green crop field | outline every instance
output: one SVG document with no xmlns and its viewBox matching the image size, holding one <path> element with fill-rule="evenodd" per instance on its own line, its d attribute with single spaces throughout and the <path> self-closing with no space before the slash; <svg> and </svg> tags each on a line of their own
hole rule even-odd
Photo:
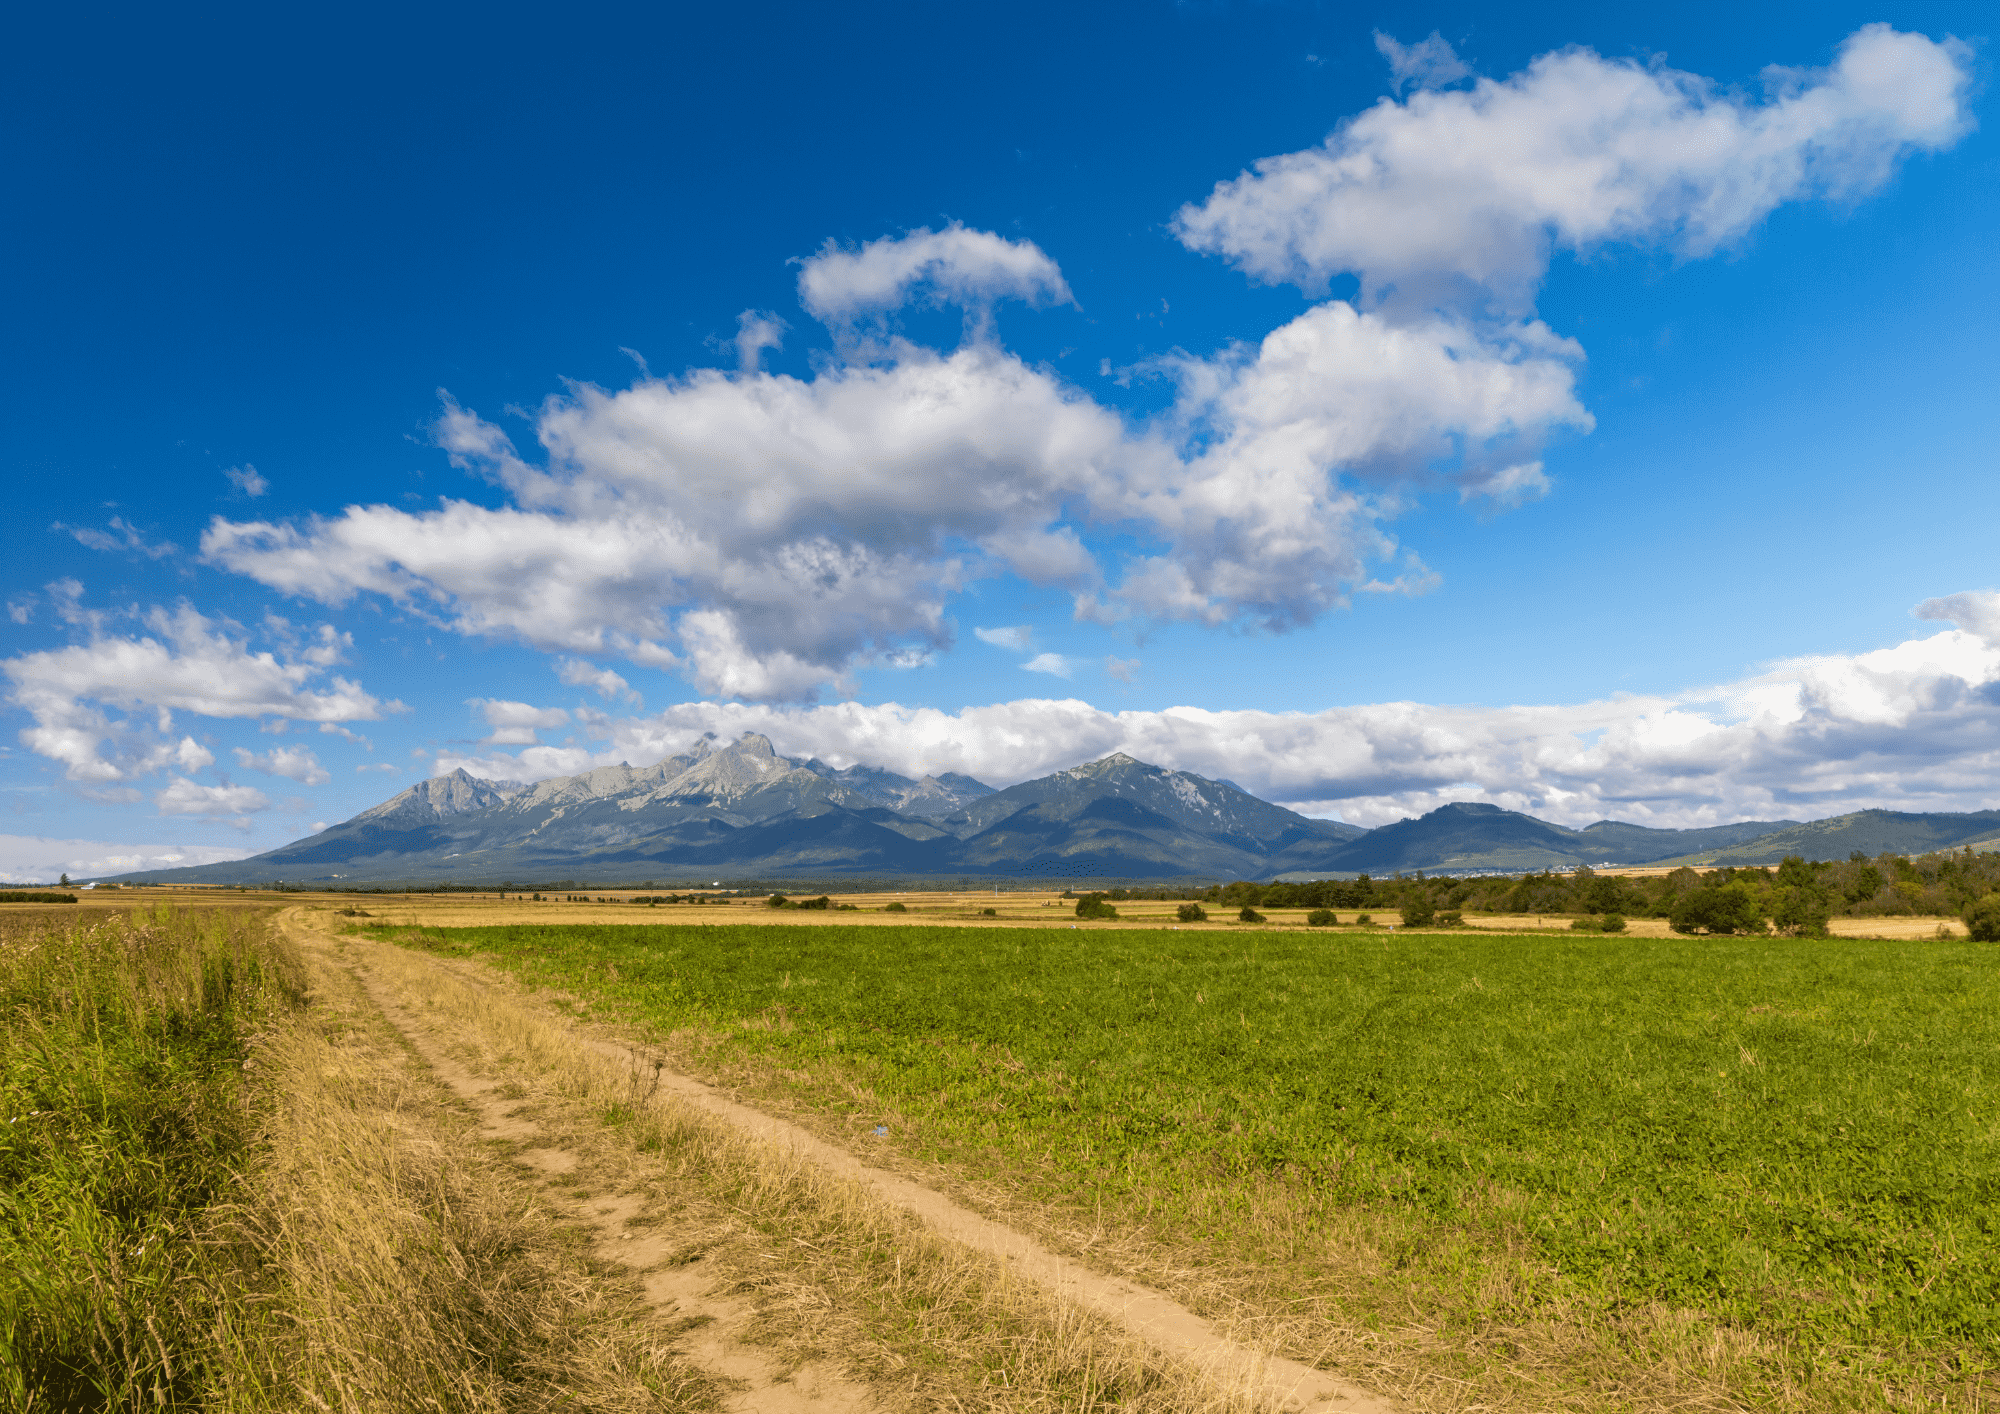
<svg viewBox="0 0 2000 1414">
<path fill-rule="evenodd" d="M 1773 1386 L 1863 1375 L 1908 1390 L 1990 1386 L 2000 1359 L 2000 1138 L 1989 1069 L 2000 1063 L 1995 949 L 1960 941 L 1243 934 L 954 928 L 588 926 L 423 930 L 426 947 L 492 957 L 527 980 L 613 1004 L 660 1032 L 693 1029 L 712 1073 L 759 1074 L 791 1100 L 890 1127 L 897 1146 L 1057 1209 L 1092 1211 L 1220 1266 L 1266 1263 L 1302 1296 L 1336 1288 L 1346 1302 L 1461 1332 L 1560 1320 L 1619 1324 L 1650 1311 L 1754 1336 Z M 1398 1235 L 1365 1275 L 1341 1277 L 1324 1241 L 1361 1212 Z"/>
</svg>

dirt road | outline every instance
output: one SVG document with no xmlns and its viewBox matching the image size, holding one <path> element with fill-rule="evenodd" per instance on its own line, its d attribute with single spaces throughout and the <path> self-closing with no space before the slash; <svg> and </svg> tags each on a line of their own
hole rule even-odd
<svg viewBox="0 0 2000 1414">
<path fill-rule="evenodd" d="M 642 1102 L 675 1124 L 695 1118 L 725 1126 L 774 1173 L 813 1172 L 918 1225 L 923 1234 L 997 1268 L 997 1279 L 1031 1288 L 1044 1325 L 1067 1327 L 1082 1311 L 1108 1322 L 1150 1351 L 1137 1357 L 1167 1370 L 1186 1391 L 1173 1405 L 1244 1409 L 1283 1407 L 1309 1414 L 1392 1414 L 1390 1403 L 1319 1369 L 1238 1344 L 1164 1293 L 1099 1273 L 920 1184 L 878 1168 L 792 1124 L 736 1102 L 694 1079 L 674 1074 L 641 1046 L 586 1035 L 554 1012 L 507 995 L 475 965 L 448 963 L 384 944 L 333 935 L 309 909 L 290 909 L 280 919 L 288 936 L 351 969 L 381 1011 L 437 1076 L 479 1117 L 483 1133 L 544 1184 L 552 1201 L 596 1233 L 596 1254 L 641 1276 L 647 1298 L 661 1315 L 685 1330 L 687 1356 L 735 1391 L 727 1406 L 740 1414 L 811 1414 L 881 1407 L 877 1391 L 832 1359 L 799 1361 L 777 1352 L 770 1313 L 725 1282 L 703 1255 L 688 1256 L 685 1235 L 646 1219 L 644 1200 L 601 1161 L 602 1135 L 583 1137 L 575 1126 L 538 1119 L 519 1084 L 499 1077 L 490 1058 L 529 1059 L 552 1070 L 643 1080 Z"/>
</svg>

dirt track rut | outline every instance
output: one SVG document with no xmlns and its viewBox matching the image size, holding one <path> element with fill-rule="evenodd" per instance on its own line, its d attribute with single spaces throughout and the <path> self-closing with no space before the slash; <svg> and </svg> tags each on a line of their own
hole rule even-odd
<svg viewBox="0 0 2000 1414">
<path fill-rule="evenodd" d="M 1165 1355 L 1192 1362 L 1219 1386 L 1254 1392 L 1274 1404 L 1306 1414 L 1395 1414 L 1391 1403 L 1312 1366 L 1242 1346 L 1160 1291 L 1100 1273 L 1049 1250 L 1031 1237 L 962 1207 L 943 1194 L 871 1165 L 797 1126 L 727 1098 L 698 1080 L 666 1070 L 661 1059 L 638 1048 L 566 1028 L 576 1045 L 659 1078 L 660 1089 L 700 1112 L 722 1119 L 750 1137 L 864 1186 L 880 1200 L 912 1214 L 940 1235 L 1006 1262 L 1012 1273 L 1119 1323 Z M 598 1230 L 598 1255 L 642 1273 L 648 1297 L 664 1314 L 689 1326 L 688 1352 L 693 1361 L 738 1389 L 727 1405 L 735 1414 L 823 1414 L 872 1408 L 869 1391 L 815 1366 L 787 1369 L 739 1335 L 750 1319 L 749 1303 L 719 1293 L 701 1261 L 668 1267 L 664 1239 L 626 1231 L 632 1203 L 606 1195 L 569 1202 L 571 1213 Z M 535 1127 L 511 1115 L 514 1106 L 494 1084 L 455 1062 L 378 977 L 359 966 L 355 972 L 374 1003 L 457 1096 L 479 1113 L 485 1134 L 517 1144 L 516 1160 L 554 1179 L 574 1168 L 575 1158 L 560 1148 L 534 1147 Z M 472 968 L 452 967 L 452 979 L 475 986 L 488 985 Z M 283 918 L 289 931 L 318 931 L 296 910 Z"/>
</svg>

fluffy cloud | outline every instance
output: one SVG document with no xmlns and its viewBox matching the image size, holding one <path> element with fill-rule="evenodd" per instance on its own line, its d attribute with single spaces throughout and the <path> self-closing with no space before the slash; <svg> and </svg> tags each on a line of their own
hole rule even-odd
<svg viewBox="0 0 2000 1414">
<path fill-rule="evenodd" d="M 1386 100 L 1342 125 L 1320 147 L 1264 160 L 1177 215 L 1176 230 L 1190 247 L 1224 255 L 1257 278 L 1318 289 L 1334 274 L 1355 272 L 1371 300 L 1394 290 L 1422 307 L 1472 288 L 1515 310 L 1526 309 L 1554 247 L 1581 251 L 1609 242 L 1639 242 L 1698 257 L 1739 239 L 1781 203 L 1808 197 L 1855 198 L 1879 188 L 1904 153 L 1945 148 L 1967 130 L 1971 51 L 1957 40 L 1936 41 L 1873 23 L 1850 36 L 1827 71 L 1766 70 L 1766 101 L 1756 103 L 1692 74 L 1569 48 L 1544 55 L 1505 81 L 1482 79 L 1469 91 L 1418 91 L 1403 102 Z M 1419 76 L 1413 51 L 1385 48 L 1402 78 Z M 1421 57 L 1432 69 L 1450 50 Z"/>
<path fill-rule="evenodd" d="M 268 798 L 256 788 L 230 785 L 205 786 L 185 777 L 176 777 L 154 797 L 161 816 L 181 815 L 218 817 L 241 816 L 268 808 Z"/>
<path fill-rule="evenodd" d="M 480 711 L 491 731 L 481 745 L 532 745 L 538 742 L 537 730 L 564 725 L 570 720 L 570 713 L 560 708 L 543 709 L 521 702 L 474 698 L 467 703 Z"/>
<path fill-rule="evenodd" d="M 10 835 L 0 835 L 0 883 L 14 885 L 56 882 L 64 874 L 80 880 L 144 870 L 185 867 L 236 860 L 256 852 L 243 847 L 165 844 L 134 844 Z"/>
<path fill-rule="evenodd" d="M 233 749 L 239 766 L 312 786 L 326 783 L 332 778 L 309 748 L 278 747 L 268 753 L 254 754 L 242 748 Z"/>
<path fill-rule="evenodd" d="M 187 738 L 176 746 L 165 741 L 177 710 L 215 718 L 272 717 L 326 723 L 374 719 L 401 704 L 381 702 L 347 679 L 334 677 L 322 686 L 313 685 L 323 670 L 312 659 L 323 638 L 301 653 L 307 662 L 253 650 L 227 626 L 184 605 L 172 611 L 157 608 L 140 617 L 146 633 L 122 637 L 107 633 L 102 616 L 88 615 L 89 641 L 66 648 L 23 654 L 0 664 L 12 682 L 11 700 L 31 714 L 35 725 L 20 732 L 23 745 L 65 765 L 72 781 L 105 782 L 147 775 L 171 763 L 189 771 L 214 759 Z M 127 714 L 120 719 L 108 715 L 107 707 Z"/>
<path fill-rule="evenodd" d="M 1175 709 L 1113 713 L 1078 700 L 1030 699 L 947 712 L 928 708 L 846 703 L 803 709 L 718 703 L 686 703 L 647 718 L 592 719 L 589 745 L 489 756 L 439 755 L 439 774 L 459 767 L 493 778 L 538 779 L 623 761 L 642 765 L 686 749 L 707 734 L 727 741 L 746 729 L 764 732 L 784 754 L 885 767 L 913 775 L 956 770 L 1001 786 L 1122 750 L 1156 764 L 1228 779 L 1299 810 L 1373 826 L 1457 800 L 1483 800 L 1577 826 L 1608 817 L 1667 828 L 1750 818 L 1818 817 L 1873 806 L 1910 810 L 1990 808 L 2000 797 L 2000 594 L 1976 594 L 1926 602 L 1919 612 L 1934 618 L 1950 613 L 1961 626 L 1873 652 L 1780 663 L 1740 681 L 1665 697 L 1624 696 L 1572 705 L 1446 707 L 1398 701 L 1303 713 Z"/>
<path fill-rule="evenodd" d="M 556 663 L 558 679 L 566 685 L 590 687 L 607 700 L 624 700 L 636 704 L 641 697 L 621 675 L 609 669 L 602 669 L 582 659 L 564 658 Z"/>
<path fill-rule="evenodd" d="M 780 348 L 788 325 L 773 313 L 746 309 L 739 316 L 739 328 L 734 344 L 738 352 L 739 370 L 746 373 L 758 372 L 763 350 Z"/>
<path fill-rule="evenodd" d="M 1131 475 L 1119 489 L 1127 515 L 1152 522 L 1172 549 L 1132 567 L 1123 597 L 1154 618 L 1190 618 L 1219 626 L 1249 616 L 1274 629 L 1311 622 L 1366 576 L 1368 561 L 1393 554 L 1395 543 L 1380 527 L 1399 493 L 1437 479 L 1454 481 L 1463 495 L 1518 501 L 1524 480 L 1541 477 L 1539 462 L 1522 462 L 1554 428 L 1588 429 L 1593 421 L 1575 397 L 1573 368 L 1583 351 L 1536 321 L 1487 330 L 1440 316 L 1401 326 L 1337 300 L 1314 308 L 1267 336 L 1258 347 L 1173 364 L 1192 455 L 1155 482 Z"/>
<path fill-rule="evenodd" d="M 374 504 L 299 523 L 214 519 L 201 541 L 206 559 L 286 593 L 333 604 L 377 594 L 461 632 L 681 672 L 706 695 L 808 703 L 862 667 L 916 664 L 953 646 L 952 598 L 975 578 L 1003 573 L 1071 594 L 1078 619 L 1176 621 L 1284 632 L 1368 593 L 1428 593 L 1440 578 L 1399 546 L 1387 527 L 1423 493 L 1445 490 L 1488 513 L 1547 495 L 1544 444 L 1593 425 L 1575 390 L 1583 349 L 1525 312 L 1551 247 L 1642 240 L 1697 255 L 1741 234 L 1783 199 L 1870 191 L 1908 150 L 1944 146 L 1964 129 L 1965 48 L 1872 26 L 1853 35 L 1826 74 L 1772 74 L 1772 97 L 1752 104 L 1685 74 L 1563 50 L 1506 81 L 1382 102 L 1312 151 L 1269 160 L 1179 216 L 1182 239 L 1271 280 L 1360 272 L 1368 299 L 1321 303 L 1257 341 L 1129 371 L 1173 380 L 1172 406 L 1152 419 L 1131 419 L 999 346 L 981 317 L 949 353 L 855 326 L 915 299 L 956 302 L 976 313 L 1002 297 L 1047 303 L 1071 298 L 1057 263 L 1034 245 L 955 225 L 818 253 L 800 263 L 800 303 L 833 331 L 835 348 L 807 379 L 760 372 L 759 355 L 780 336 L 775 314 L 745 312 L 734 371 L 707 369 L 549 398 L 535 419 L 540 458 L 525 457 L 499 428 L 447 399 L 436 438 L 455 463 L 495 483 L 505 505 L 450 501 L 425 512 Z M 1441 82 L 1456 61 L 1441 40 L 1383 48 L 1406 79 Z M 1392 289 L 1441 298 L 1370 303 Z"/>
<path fill-rule="evenodd" d="M 285 592 L 335 604 L 369 592 L 439 615 L 462 633 L 512 637 L 563 655 L 617 653 L 643 665 L 680 668 L 705 693 L 766 700 L 806 700 L 856 667 L 950 647 L 949 598 L 972 577 L 1004 571 L 1076 594 L 1083 614 L 1288 626 L 1306 623 L 1367 583 L 1369 566 L 1397 549 L 1381 525 L 1413 487 L 1456 484 L 1463 494 L 1519 499 L 1523 461 L 1552 427 L 1590 425 L 1573 392 L 1577 348 L 1533 321 L 1491 331 L 1444 319 L 1403 327 L 1337 302 L 1311 311 L 1251 347 L 1160 366 L 1179 388 L 1172 417 L 1140 427 L 990 343 L 974 341 L 947 355 L 900 343 L 891 361 L 833 364 L 810 379 L 701 370 L 677 380 L 646 378 L 619 393 L 585 387 L 543 406 L 537 431 L 549 464 L 531 466 L 499 429 L 448 403 L 437 434 L 456 460 L 502 485 L 514 503 L 495 509 L 457 501 L 421 513 L 376 504 L 300 524 L 214 520 L 202 541 L 208 559 Z M 1150 552 L 1108 568 L 1083 543 L 1089 527 L 1127 527 Z"/>
<path fill-rule="evenodd" d="M 1067 678 L 1071 675 L 1073 665 L 1070 660 L 1060 654 L 1052 652 L 1044 652 L 1021 664 L 1023 670 Z"/>
<path fill-rule="evenodd" d="M 954 222 L 937 233 L 925 228 L 900 237 L 884 237 L 850 251 L 830 239 L 817 255 L 803 261 L 798 284 L 800 303 L 815 318 L 827 324 L 844 324 L 861 316 L 899 308 L 916 294 L 978 312 L 1005 298 L 1037 304 L 1070 302 L 1072 295 L 1056 263 L 1030 241 L 1013 241 Z"/>
</svg>

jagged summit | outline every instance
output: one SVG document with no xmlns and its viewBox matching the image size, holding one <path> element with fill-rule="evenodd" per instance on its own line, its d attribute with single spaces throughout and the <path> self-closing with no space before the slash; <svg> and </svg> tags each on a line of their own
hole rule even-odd
<svg viewBox="0 0 2000 1414">
<path fill-rule="evenodd" d="M 420 782 L 357 816 L 355 820 L 435 820 L 485 809 L 511 798 L 530 788 L 521 782 L 488 780 L 472 776 L 461 767 L 450 773 Z"/>
<path fill-rule="evenodd" d="M 1162 772 L 1164 768 L 1154 767 L 1122 752 L 1117 752 L 1097 760 L 1082 764 L 1057 774 L 1080 779 L 1091 779 L 1116 774 L 1131 767 L 1151 772 Z"/>
</svg>

